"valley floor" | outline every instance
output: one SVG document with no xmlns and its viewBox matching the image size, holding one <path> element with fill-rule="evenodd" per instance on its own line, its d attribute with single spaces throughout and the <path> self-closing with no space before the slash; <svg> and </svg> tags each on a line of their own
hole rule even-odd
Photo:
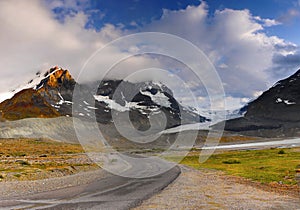
<svg viewBox="0 0 300 210">
<path fill-rule="evenodd" d="M 134 210 L 155 209 L 300 209 L 300 194 L 291 195 L 287 195 L 283 193 L 273 192 L 269 190 L 263 190 L 248 183 L 243 179 L 238 178 L 226 175 L 219 171 L 204 169 L 196 170 L 182 165 L 182 173 L 179 178 L 162 191 L 148 200 L 145 201 L 138 207 Z"/>
<path fill-rule="evenodd" d="M 39 180 L 44 179 L 57 177 L 61 177 L 74 174 L 84 171 L 96 170 L 100 167 L 91 161 L 84 152 L 83 148 L 78 144 L 72 144 L 42 139 L 0 139 L 0 183 L 6 182 L 19 181 Z"/>
</svg>

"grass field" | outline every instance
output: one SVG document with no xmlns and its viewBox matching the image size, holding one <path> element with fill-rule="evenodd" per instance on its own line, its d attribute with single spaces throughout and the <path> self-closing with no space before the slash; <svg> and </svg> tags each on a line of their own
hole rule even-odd
<svg viewBox="0 0 300 210">
<path fill-rule="evenodd" d="M 297 184 L 296 176 L 296 170 L 300 168 L 300 149 L 296 148 L 291 149 L 275 149 L 243 151 L 227 151 L 219 154 L 215 154 L 210 157 L 205 163 L 199 163 L 199 152 L 193 151 L 186 157 L 181 161 L 181 164 L 187 165 L 197 169 L 204 168 L 221 170 L 227 173 L 227 174 L 239 176 L 256 181 L 263 183 L 268 183 L 275 182 L 284 184 L 293 185 Z M 175 161 L 180 157 L 170 157 L 167 159 Z"/>
<path fill-rule="evenodd" d="M 72 144 L 64 143 L 41 139 L 0 139 L 0 181 L 27 180 L 33 180 L 67 175 L 75 173 L 79 171 L 97 168 L 97 166 L 88 159 L 83 153 L 84 151 L 80 144 Z"/>
</svg>

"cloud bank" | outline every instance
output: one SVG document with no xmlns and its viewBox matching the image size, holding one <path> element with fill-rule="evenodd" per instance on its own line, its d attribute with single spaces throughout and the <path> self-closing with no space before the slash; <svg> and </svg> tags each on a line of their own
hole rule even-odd
<svg viewBox="0 0 300 210">
<path fill-rule="evenodd" d="M 0 85 L 0 92 L 3 94 L 30 79 L 37 71 L 44 70 L 55 65 L 70 69 L 75 79 L 86 61 L 94 51 L 102 47 L 110 41 L 127 34 L 152 31 L 168 33 L 179 36 L 191 42 L 204 52 L 215 66 L 223 83 L 227 96 L 229 106 L 237 106 L 254 97 L 277 80 L 292 73 L 300 67 L 299 54 L 299 46 L 275 36 L 270 36 L 265 32 L 266 28 L 281 24 L 282 20 L 265 19 L 257 16 L 253 16 L 249 10 L 239 10 L 225 9 L 215 11 L 213 15 L 209 15 L 207 3 L 203 2 L 198 6 L 192 6 L 179 10 L 164 10 L 162 17 L 131 31 L 119 25 L 114 25 L 107 22 L 100 30 L 96 30 L 89 26 L 91 11 L 86 12 L 83 8 L 85 4 L 75 4 L 70 1 L 44 1 L 33 0 L 29 1 L 11 0 L 2 0 L 0 4 L 0 24 L 1 28 L 0 39 L 0 61 L 2 65 Z M 135 65 L 141 68 L 162 67 L 171 69 L 175 67 L 169 64 L 164 59 L 158 60 L 154 58 L 142 56 L 134 59 Z M 52 11 L 56 8 L 63 8 L 65 12 L 62 18 Z M 116 51 L 106 56 L 108 60 L 110 56 L 118 56 L 121 52 Z M 126 64 L 124 71 L 129 70 L 133 67 Z M 203 95 L 199 91 L 198 96 L 200 100 Z"/>
</svg>

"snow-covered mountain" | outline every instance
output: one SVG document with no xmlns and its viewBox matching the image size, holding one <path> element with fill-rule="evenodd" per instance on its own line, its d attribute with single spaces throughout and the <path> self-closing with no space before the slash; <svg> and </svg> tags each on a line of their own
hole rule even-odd
<svg viewBox="0 0 300 210">
<path fill-rule="evenodd" d="M 209 119 L 187 109 L 178 103 L 173 96 L 173 92 L 161 83 L 147 82 L 134 83 L 118 80 L 106 80 L 101 82 L 95 94 L 91 90 L 90 85 L 86 84 L 77 84 L 71 75 L 69 71 L 58 67 L 54 67 L 44 73 L 37 73 L 35 78 L 29 81 L 25 86 L 21 86 L 14 91 L 15 95 L 11 98 L 4 101 L 0 104 L 1 120 L 16 120 L 30 117 L 41 118 L 45 118 L 61 116 L 73 116 L 88 119 L 94 113 L 98 122 L 103 123 L 108 123 L 112 122 L 112 111 L 122 114 L 129 113 L 130 119 L 136 127 L 142 130 L 146 129 L 150 126 L 149 119 L 152 116 L 159 116 L 163 113 L 167 120 L 166 129 L 183 124 L 196 123 L 209 121 Z M 80 88 L 79 102 L 73 107 L 73 92 L 76 85 Z M 155 123 L 160 123 L 159 117 Z"/>
<path fill-rule="evenodd" d="M 58 110 L 56 106 L 61 103 L 61 92 L 65 95 L 72 97 L 72 91 L 68 90 L 71 86 L 75 84 L 74 80 L 71 76 L 68 71 L 57 67 L 52 68 L 43 75 L 37 74 L 35 79 L 30 80 L 23 88 L 19 87 L 18 89 L 14 90 L 15 94 L 13 97 L 2 102 L 0 105 L 1 118 L 3 119 L 14 120 L 31 117 L 40 117 L 45 118 L 52 117 L 56 117 L 61 115 L 60 110 Z"/>
<path fill-rule="evenodd" d="M 234 119 L 236 118 L 243 117 L 246 112 L 247 108 L 247 106 L 245 106 L 239 109 L 227 110 L 201 110 L 201 114 L 212 120 L 212 124 L 217 123 L 226 119 L 227 120 Z"/>
<path fill-rule="evenodd" d="M 144 130 L 150 127 L 149 118 L 159 116 L 163 114 L 167 119 L 167 128 L 173 127 L 181 124 L 196 123 L 209 121 L 209 119 L 187 109 L 177 102 L 173 96 L 173 92 L 161 83 L 148 82 L 132 83 L 127 81 L 115 80 L 106 80 L 101 82 L 96 94 L 94 97 L 96 101 L 95 106 L 99 111 L 105 111 L 101 115 L 96 113 L 96 116 L 99 122 L 105 122 L 102 120 L 111 120 L 111 112 L 112 110 L 116 112 L 123 113 L 129 112 L 130 119 L 139 129 Z M 158 117 L 156 122 L 157 124 L 161 123 Z M 106 118 L 102 118 L 105 114 Z"/>
</svg>

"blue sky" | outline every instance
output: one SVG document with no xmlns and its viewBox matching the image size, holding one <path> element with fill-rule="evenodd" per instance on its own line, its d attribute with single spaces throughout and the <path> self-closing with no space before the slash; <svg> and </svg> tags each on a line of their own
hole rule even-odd
<svg viewBox="0 0 300 210">
<path fill-rule="evenodd" d="M 110 23 L 116 25 L 122 25 L 127 29 L 132 29 L 146 24 L 161 17 L 163 9 L 174 10 L 184 9 L 189 5 L 197 6 L 202 2 L 198 0 L 182 0 L 178 1 L 170 0 L 125 0 L 121 1 L 113 0 L 109 1 L 105 0 L 93 0 L 89 1 L 77 1 L 78 7 L 73 9 L 62 7 L 53 8 L 53 11 L 57 16 L 60 21 L 63 21 L 64 17 L 72 12 L 84 11 L 86 13 L 90 14 L 89 23 L 88 21 L 87 26 L 98 30 L 102 28 L 104 24 Z M 228 8 L 239 10 L 248 9 L 253 15 L 276 20 L 282 23 L 271 28 L 266 31 L 269 35 L 275 35 L 300 45 L 300 1 L 294 0 L 244 0 L 240 1 L 234 0 L 207 0 L 209 13 L 212 17 L 216 10 L 221 10 Z"/>
<path fill-rule="evenodd" d="M 89 27 L 93 27 L 99 30 L 105 24 L 110 23 L 116 25 L 122 24 L 125 28 L 132 29 L 133 22 L 137 23 L 138 25 L 142 25 L 150 22 L 155 19 L 159 19 L 162 15 L 163 9 L 177 10 L 180 9 L 185 8 L 189 5 L 198 5 L 201 3 L 197 0 L 187 0 L 183 1 L 165 0 L 164 1 L 158 0 L 126 0 L 120 1 L 94 0 L 89 1 L 85 1 L 85 3 L 81 5 L 80 1 L 76 1 L 79 7 L 71 9 L 72 13 L 73 12 L 83 11 L 91 14 L 90 21 L 88 24 Z M 66 14 L 70 13 L 70 8 L 63 7 L 59 7 L 53 8 L 53 12 L 57 15 L 59 20 L 63 20 Z"/>
<path fill-rule="evenodd" d="M 33 0 L 29 1 L 11 0 L 1 0 L 0 5 L 0 24 L 1 30 L 0 43 L 2 47 L 0 51 L 0 60 L 3 69 L 8 69 L 0 72 L 0 101 L 11 95 L 10 90 L 21 84 L 30 80 L 37 71 L 45 71 L 49 68 L 56 65 L 69 69 L 75 78 L 79 75 L 80 70 L 91 55 L 97 50 L 115 39 L 131 34 L 141 32 L 161 32 L 178 36 L 189 41 L 202 50 L 214 65 L 224 87 L 228 104 L 237 107 L 256 97 L 271 86 L 277 81 L 290 75 L 300 68 L 300 0 L 287 1 L 283 0 L 208 0 L 204 1 L 192 0 L 109 0 Z M 163 67 L 170 70 L 179 69 L 170 62 L 165 60 L 159 62 L 153 58 L 140 56 L 132 62 L 126 62 L 115 77 L 120 77 L 134 69 L 150 67 Z M 195 96 L 202 102 L 207 99 L 198 91 Z M 106 56 L 108 60 L 116 56 L 120 56 L 120 52 Z M 185 78 L 188 83 L 190 78 L 182 73 L 181 78 Z M 198 90 L 197 86 L 189 84 L 192 90 Z M 135 46 L 134 50 L 138 50 L 139 46 Z"/>
<path fill-rule="evenodd" d="M 289 13 L 293 10 L 300 12 L 300 2 L 288 0 L 245 0 L 241 1 L 233 0 L 211 0 L 207 2 L 210 5 L 212 13 L 216 9 L 230 8 L 239 10 L 244 9 L 248 9 L 253 15 L 277 20 L 283 24 L 281 24 L 267 30 L 267 33 L 271 35 L 276 35 L 280 37 L 298 44 L 300 44 L 300 13 L 293 15 Z"/>
</svg>

